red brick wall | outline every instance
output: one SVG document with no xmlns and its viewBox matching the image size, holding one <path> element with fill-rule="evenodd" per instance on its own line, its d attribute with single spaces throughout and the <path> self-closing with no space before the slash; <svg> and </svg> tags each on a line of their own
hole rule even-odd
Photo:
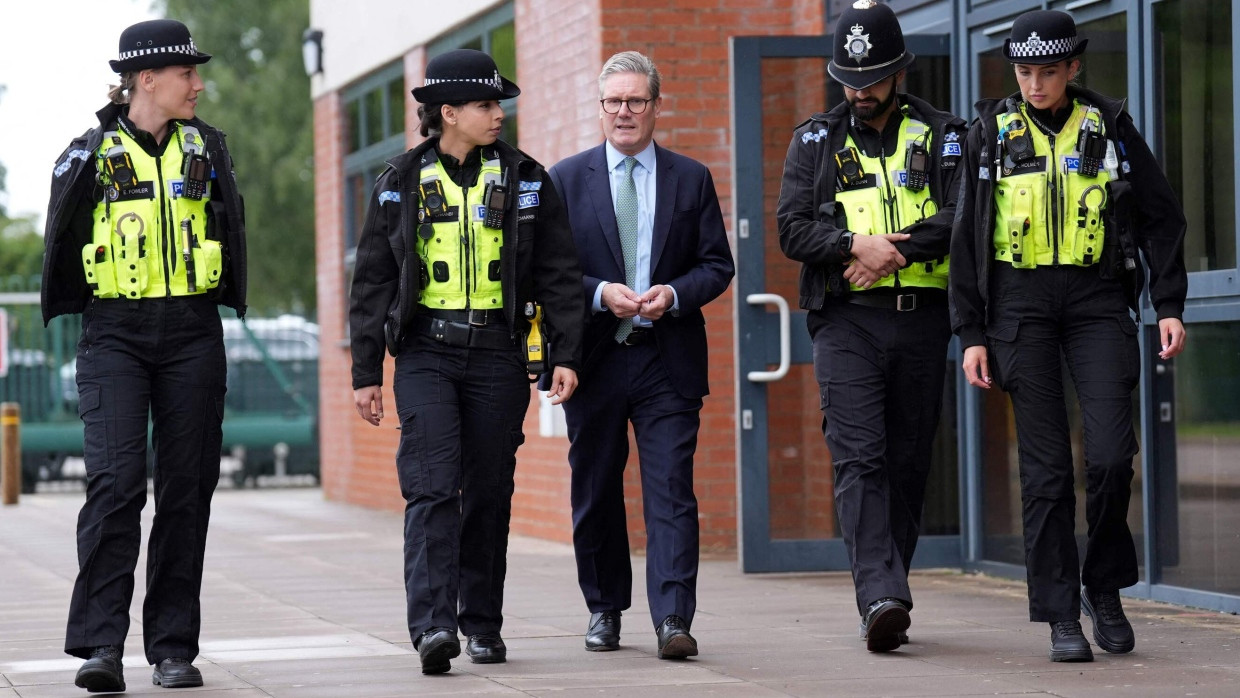
<svg viewBox="0 0 1240 698">
<path fill-rule="evenodd" d="M 728 37 L 734 35 L 822 33 L 823 21 L 821 0 L 680 0 L 515 0 L 519 98 L 519 146 L 547 165 L 602 141 L 597 104 L 597 74 L 607 57 L 621 50 L 637 49 L 653 58 L 663 74 L 663 106 L 655 137 L 661 144 L 705 163 L 713 172 L 730 239 L 732 235 Z M 395 407 L 389 388 L 385 394 L 387 418 L 378 430 L 357 419 L 352 409 L 347 349 L 340 347 L 344 326 L 340 231 L 343 226 L 339 100 L 327 95 L 316 102 L 317 224 L 319 247 L 319 316 L 323 328 L 322 399 L 323 478 L 325 497 L 394 510 L 403 507 L 392 466 L 396 446 Z M 731 289 L 705 309 L 711 353 L 711 395 L 706 399 L 695 469 L 703 552 L 732 554 L 737 546 L 736 408 L 733 322 L 735 299 Z M 566 439 L 538 437 L 537 397 L 533 396 L 525 424 L 526 444 L 519 450 L 512 532 L 560 541 L 571 541 Z M 644 549 L 640 483 L 635 455 L 625 478 L 632 547 Z M 420 48 L 405 57 L 408 84 L 420 84 L 424 53 Z M 792 411 L 787 419 L 796 419 L 794 430 L 804 432 L 805 413 Z M 416 125 L 412 100 L 407 112 L 411 146 Z"/>
</svg>

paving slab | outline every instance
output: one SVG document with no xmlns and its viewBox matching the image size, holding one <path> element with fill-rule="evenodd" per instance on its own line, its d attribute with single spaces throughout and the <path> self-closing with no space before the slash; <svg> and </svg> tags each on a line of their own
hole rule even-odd
<svg viewBox="0 0 1240 698">
<path fill-rule="evenodd" d="M 405 626 L 401 515 L 325 501 L 318 489 L 221 490 L 215 498 L 202 595 L 203 630 L 198 660 L 207 685 L 175 692 L 193 698 L 369 698 L 452 695 L 585 697 L 731 696 L 1240 696 L 1240 621 L 1235 616 L 1127 598 L 1124 602 L 1137 633 L 1137 650 L 1124 656 L 1097 651 L 1095 663 L 1058 665 L 1048 661 L 1049 628 L 1027 621 L 1028 605 L 1023 582 L 946 570 L 916 571 L 910 580 L 916 602 L 910 643 L 892 654 L 870 654 L 857 636 L 858 614 L 848 573 L 745 575 L 733 559 L 714 557 L 701 562 L 698 612 L 692 627 L 702 654 L 686 661 L 659 661 L 652 623 L 644 597 L 623 614 L 621 650 L 601 653 L 584 652 L 583 637 L 589 614 L 579 594 L 571 546 L 517 537 L 510 543 L 504 634 L 509 650 L 508 664 L 476 665 L 461 657 L 447 675 L 423 676 Z M 80 660 L 62 654 L 65 615 L 76 567 L 74 525 L 83 494 L 65 491 L 23 496 L 21 504 L 0 510 L 0 698 L 52 698 L 88 695 L 71 683 Z M 152 684 L 142 650 L 141 604 L 145 561 L 140 559 L 124 660 L 129 695 L 168 695 Z M 639 554 L 632 559 L 639 596 L 645 567 Z"/>
</svg>

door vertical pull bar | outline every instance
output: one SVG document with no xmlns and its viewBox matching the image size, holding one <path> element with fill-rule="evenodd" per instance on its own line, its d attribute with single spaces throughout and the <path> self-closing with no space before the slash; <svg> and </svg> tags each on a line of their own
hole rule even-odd
<svg viewBox="0 0 1240 698">
<path fill-rule="evenodd" d="M 772 371 L 749 371 L 746 378 L 752 382 L 770 382 L 777 381 L 785 377 L 790 369 L 791 359 L 790 314 L 788 302 L 779 294 L 759 293 L 746 296 L 746 302 L 751 305 L 758 305 L 773 304 L 777 306 L 779 314 L 780 359 L 778 367 Z"/>
</svg>

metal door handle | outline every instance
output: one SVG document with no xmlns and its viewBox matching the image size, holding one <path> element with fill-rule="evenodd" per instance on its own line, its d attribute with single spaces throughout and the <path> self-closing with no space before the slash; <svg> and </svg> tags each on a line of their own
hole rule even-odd
<svg viewBox="0 0 1240 698">
<path fill-rule="evenodd" d="M 746 302 L 751 305 L 758 305 L 773 304 L 777 306 L 779 314 L 780 352 L 780 361 L 778 367 L 772 371 L 750 371 L 747 375 L 748 380 L 755 382 L 771 382 L 779 380 L 786 376 L 790 368 L 791 359 L 790 316 L 789 305 L 783 297 L 777 294 L 761 293 L 746 296 Z"/>
</svg>

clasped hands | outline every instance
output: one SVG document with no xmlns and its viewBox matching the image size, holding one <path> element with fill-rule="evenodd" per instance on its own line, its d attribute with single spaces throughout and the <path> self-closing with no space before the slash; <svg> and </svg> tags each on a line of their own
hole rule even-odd
<svg viewBox="0 0 1240 698">
<path fill-rule="evenodd" d="M 904 233 L 872 235 L 853 234 L 851 250 L 853 258 L 846 266 L 843 276 L 847 281 L 863 289 L 868 289 L 880 280 L 906 266 L 907 261 L 894 245 L 895 242 L 908 240 L 911 235 Z"/>
<path fill-rule="evenodd" d="M 624 284 L 612 282 L 604 285 L 600 299 L 602 306 L 620 318 L 640 317 L 652 321 L 658 320 L 673 306 L 674 294 L 669 286 L 658 284 L 651 287 L 644 294 L 638 294 Z"/>
</svg>

